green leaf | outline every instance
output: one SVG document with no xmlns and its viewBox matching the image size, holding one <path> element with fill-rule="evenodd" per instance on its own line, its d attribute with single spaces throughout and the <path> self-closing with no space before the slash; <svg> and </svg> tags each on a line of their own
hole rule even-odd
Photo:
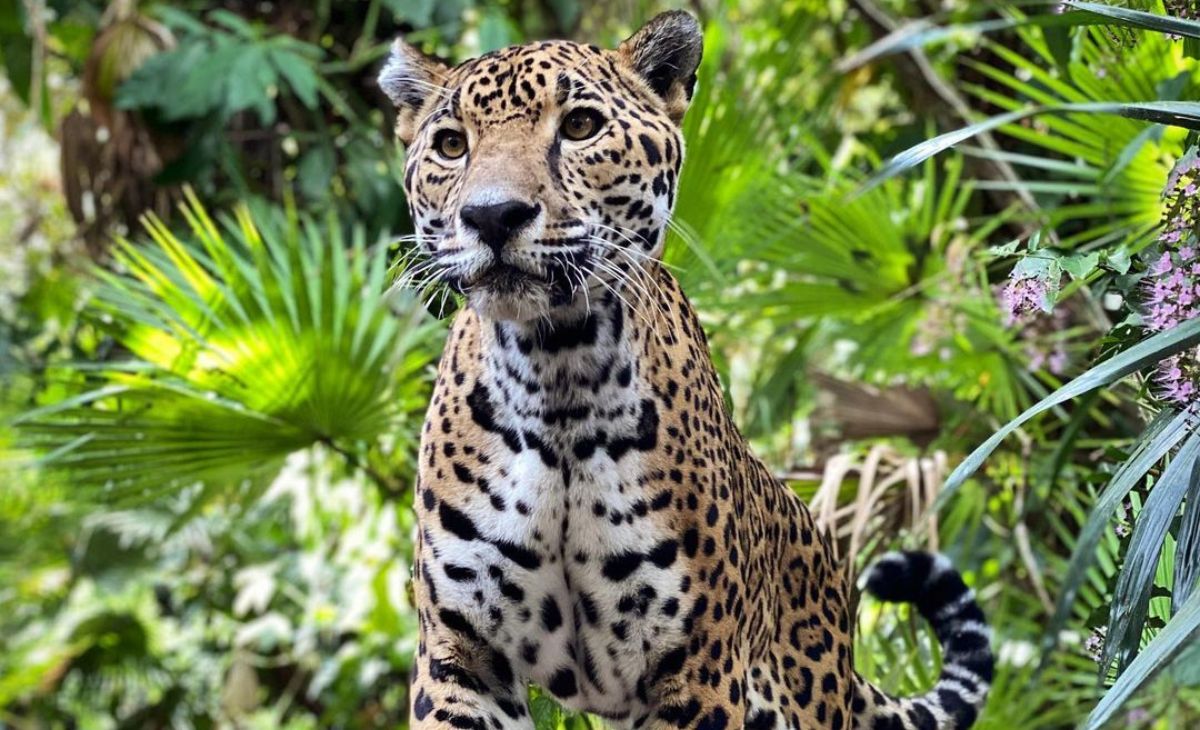
<svg viewBox="0 0 1200 730">
<path fill-rule="evenodd" d="M 319 200 L 327 198 L 330 193 L 329 185 L 336 168 L 336 156 L 332 145 L 320 143 L 314 146 L 300 158 L 297 168 L 297 178 L 301 193 L 310 199 Z"/>
<path fill-rule="evenodd" d="M 482 12 L 478 27 L 479 47 L 480 53 L 487 53 L 507 46 L 517 42 L 519 36 L 505 12 L 498 7 L 488 5 Z"/>
<path fill-rule="evenodd" d="M 1022 243 L 1022 239 L 1018 238 L 1010 241 L 1004 244 L 986 247 L 982 252 L 983 256 L 990 259 L 996 259 L 1007 258 L 1014 255 Z"/>
<path fill-rule="evenodd" d="M 1177 656 L 1192 645 L 1200 635 L 1200 592 L 1194 592 L 1182 608 L 1118 678 L 1087 718 L 1084 730 L 1098 730 L 1111 721 L 1119 709 Z"/>
<path fill-rule="evenodd" d="M 257 45 L 234 46 L 237 50 L 236 59 L 230 64 L 226 81 L 225 110 L 227 115 L 253 107 L 263 125 L 273 123 L 275 116 L 275 105 L 270 93 L 270 88 L 276 81 L 277 77 L 264 48 Z"/>
<path fill-rule="evenodd" d="M 964 141 L 980 134 L 1027 118 L 1044 114 L 1113 114 L 1138 120 L 1151 121 L 1200 131 L 1200 102 L 1147 101 L 1126 103 L 1108 102 L 1084 102 L 1035 107 L 1008 112 L 929 139 L 896 155 L 863 185 L 855 194 L 860 195 L 887 180 Z"/>
<path fill-rule="evenodd" d="M 418 28 L 424 28 L 430 26 L 433 21 L 433 15 L 436 5 L 436 0 L 383 0 L 384 4 L 399 18 L 410 22 Z"/>
<path fill-rule="evenodd" d="M 557 20 L 559 27 L 567 29 L 573 28 L 579 20 L 582 12 L 582 7 L 579 0 L 549 0 L 549 4 Z"/>
<path fill-rule="evenodd" d="M 1130 456 L 1113 475 L 1108 484 L 1092 506 L 1086 521 L 1079 532 L 1061 586 L 1055 612 L 1045 632 L 1045 650 L 1042 663 L 1048 662 L 1061 630 L 1065 625 L 1079 590 L 1095 559 L 1097 547 L 1117 508 L 1128 494 L 1163 457 L 1189 434 L 1189 414 L 1164 410 L 1147 427 Z"/>
<path fill-rule="evenodd" d="M 1129 272 L 1132 263 L 1132 257 L 1128 249 L 1122 246 L 1115 249 L 1110 249 L 1105 252 L 1104 259 L 1104 264 L 1121 276 Z"/>
<path fill-rule="evenodd" d="M 1093 367 L 1071 382 L 1055 391 L 1006 424 L 972 452 L 950 475 L 934 507 L 935 511 L 944 506 L 968 478 L 977 471 L 984 461 L 1007 436 L 1034 417 L 1058 405 L 1099 387 L 1106 385 L 1200 343 L 1200 317 L 1170 330 L 1158 333 L 1132 346 L 1106 361 Z"/>
<path fill-rule="evenodd" d="M 1077 253 L 1062 257 L 1059 261 L 1061 268 L 1075 279 L 1080 280 L 1084 279 L 1099 267 L 1101 255 L 1099 251 L 1085 254 Z"/>
<path fill-rule="evenodd" d="M 287 455 L 322 442 L 358 464 L 400 415 L 423 410 L 427 367 L 436 349 L 436 331 L 415 300 L 384 302 L 387 247 L 344 246 L 339 225 L 317 226 L 293 211 L 290 216 L 264 211 L 254 218 L 245 207 L 220 230 L 191 194 L 183 212 L 194 236 L 183 240 L 152 216 L 147 223 L 151 245 L 122 244 L 113 255 L 126 274 L 99 273 L 97 295 L 86 314 L 93 320 L 112 319 L 112 333 L 132 359 L 89 367 L 85 390 L 20 416 L 15 425 L 19 447 L 38 454 L 43 468 L 62 472 L 74 487 L 109 500 L 143 500 L 199 482 L 216 489 L 264 485 Z M 410 324 L 402 328 L 392 309 Z"/>
<path fill-rule="evenodd" d="M 1021 25 L 1030 21 L 1006 18 L 962 23 L 949 26 L 937 26 L 931 20 L 922 18 L 904 24 L 892 32 L 839 62 L 835 68 L 841 73 L 846 73 L 879 59 L 946 41 L 958 39 L 969 39 L 976 35 L 1005 30 Z"/>
<path fill-rule="evenodd" d="M 222 9 L 216 9 L 208 14 L 208 18 L 216 25 L 223 27 L 246 40 L 253 41 L 261 37 L 261 33 L 242 17 L 230 11 Z"/>
<path fill-rule="evenodd" d="M 0 0 L 0 58 L 7 76 L 17 96 L 26 104 L 30 102 L 32 86 L 35 82 L 32 75 L 33 41 L 25 31 L 25 4 L 20 0 Z"/>
<path fill-rule="evenodd" d="M 1143 130 L 1125 146 L 1101 179 L 1101 185 L 1109 185 L 1133 162 L 1146 144 L 1161 137 L 1163 128 L 1156 125 Z"/>
<path fill-rule="evenodd" d="M 1082 12 L 981 20 L 939 27 L 926 18 L 909 22 L 837 64 L 836 69 L 843 74 L 885 57 L 943 42 L 1030 26 L 1043 26 L 1048 51 L 1061 70 L 1069 63 L 1072 49 L 1069 31 L 1071 27 L 1095 25 L 1116 25 L 1154 31 L 1194 39 L 1200 38 L 1200 22 L 1183 18 L 1155 14 L 1116 6 L 1067 0 L 1064 4 L 1076 8 Z"/>
<path fill-rule="evenodd" d="M 319 80 L 310 62 L 293 52 L 276 48 L 271 50 L 270 57 L 274 67 L 287 83 L 290 89 L 305 107 L 309 109 L 315 109 L 318 102 L 318 92 Z"/>
<path fill-rule="evenodd" d="M 1190 487 L 1186 497 L 1186 505 L 1177 537 L 1173 581 L 1172 610 L 1178 612 L 1189 596 L 1194 592 L 1200 576 L 1200 459 L 1193 466 L 1190 481 Z"/>
<path fill-rule="evenodd" d="M 1070 65 L 1074 43 L 1071 28 L 1060 25 L 1055 25 L 1044 28 L 1043 33 L 1048 48 L 1061 75 L 1065 78 L 1070 78 Z"/>
<path fill-rule="evenodd" d="M 1122 7 L 1091 2 L 1083 2 L 1076 0 L 1067 0 L 1063 3 L 1093 16 L 1080 19 L 1085 22 L 1095 19 L 1103 19 L 1110 22 L 1115 21 L 1120 25 L 1193 38 L 1200 38 L 1200 22 L 1172 16 L 1160 15 Z"/>
<path fill-rule="evenodd" d="M 559 730 L 563 717 L 563 713 L 557 702 L 551 697 L 540 693 L 530 699 L 530 712 L 535 730 Z"/>
<path fill-rule="evenodd" d="M 1182 651 L 1174 661 L 1171 667 L 1172 678 L 1175 683 L 1183 687 L 1200 687 L 1200 641 Z"/>
<path fill-rule="evenodd" d="M 1100 663 L 1103 674 L 1116 658 L 1119 672 L 1124 670 L 1137 652 L 1147 616 L 1149 600 L 1154 583 L 1160 555 L 1170 527 L 1189 488 L 1189 482 L 1200 455 L 1200 431 L 1193 431 L 1174 457 L 1152 489 L 1137 519 L 1124 562 L 1114 592 L 1104 650 Z"/>
</svg>

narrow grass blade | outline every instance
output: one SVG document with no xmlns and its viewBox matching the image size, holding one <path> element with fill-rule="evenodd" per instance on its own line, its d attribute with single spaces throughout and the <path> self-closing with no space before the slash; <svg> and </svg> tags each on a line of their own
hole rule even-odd
<svg viewBox="0 0 1200 730">
<path fill-rule="evenodd" d="M 1200 102 L 1158 101 L 1120 103 L 1112 102 L 1085 102 L 1033 107 L 1008 112 L 929 139 L 898 154 L 858 189 L 852 197 L 856 197 L 934 156 L 980 134 L 1027 118 L 1044 114 L 1111 114 L 1139 120 L 1155 122 L 1200 131 Z"/>
<path fill-rule="evenodd" d="M 1129 457 L 1115 473 L 1092 507 L 1086 522 L 1080 530 L 1065 574 L 1055 612 L 1045 633 L 1043 664 L 1049 660 L 1060 631 L 1065 625 L 1076 597 L 1096 557 L 1096 549 L 1117 507 L 1133 487 L 1141 481 L 1151 468 L 1176 446 L 1188 433 L 1189 414 L 1163 411 L 1149 424 L 1140 441 Z"/>
<path fill-rule="evenodd" d="M 1200 576 L 1200 459 L 1193 466 L 1184 515 L 1177 538 L 1174 574 L 1174 587 L 1172 597 L 1172 612 L 1177 613 L 1195 589 Z"/>
<path fill-rule="evenodd" d="M 1108 384 L 1200 343 L 1200 317 L 1170 330 L 1158 333 L 1083 373 L 1077 378 L 1051 394 L 1002 427 L 966 458 L 950 475 L 934 506 L 934 511 L 943 507 L 969 477 L 977 471 L 984 461 L 1004 439 L 1029 420 L 1051 408 L 1097 388 Z"/>
<path fill-rule="evenodd" d="M 1116 659 L 1119 671 L 1123 671 L 1136 655 L 1146 620 L 1160 554 L 1171 524 L 1177 515 L 1200 451 L 1200 432 L 1192 432 L 1153 487 L 1137 519 L 1125 559 L 1114 592 L 1104 650 L 1100 663 L 1102 674 Z"/>
<path fill-rule="evenodd" d="M 1121 7 L 1091 2 L 1083 2 L 1075 0 L 1066 0 L 1063 4 L 1077 9 L 1094 17 L 1082 18 L 1081 21 L 1090 22 L 1097 16 L 1108 22 L 1117 21 L 1115 24 L 1164 33 L 1200 39 L 1200 21 L 1190 20 L 1173 16 L 1162 15 Z"/>
<path fill-rule="evenodd" d="M 943 26 L 935 25 L 927 19 L 920 19 L 906 24 L 839 62 L 834 68 L 840 73 L 846 73 L 882 58 L 937 44 L 945 41 L 1008 30 L 1025 26 L 1040 26 L 1046 28 L 1065 28 L 1095 25 L 1116 25 L 1193 38 L 1200 38 L 1200 22 L 1192 20 L 1097 3 L 1068 0 L 1063 3 L 1082 12 L 993 19 L 959 23 Z"/>
</svg>

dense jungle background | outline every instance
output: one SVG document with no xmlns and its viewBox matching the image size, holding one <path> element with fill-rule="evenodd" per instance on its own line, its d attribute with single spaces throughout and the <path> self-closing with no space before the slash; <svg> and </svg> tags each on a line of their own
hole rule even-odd
<svg viewBox="0 0 1200 730">
<path fill-rule="evenodd" d="M 564 37 L 614 45 L 671 2 L 548 0 L 0 1 L 0 728 L 378 728 L 404 726 L 415 621 L 408 595 L 413 454 L 452 298 L 390 286 L 402 271 L 409 228 L 389 105 L 373 80 L 395 35 L 456 61 L 529 38 Z M 698 0 L 686 6 L 706 25 L 706 52 L 686 128 L 689 151 L 667 257 L 702 312 L 732 409 L 748 437 L 835 534 L 843 566 L 855 574 L 885 549 L 922 546 L 946 552 L 964 572 L 994 625 L 999 673 L 978 728 L 1200 728 L 1200 315 L 1200 102 L 1200 3 L 1188 0 L 1130 0 L 1106 4 L 948 0 Z M 863 601 L 857 618 L 858 669 L 895 692 L 931 687 L 938 661 L 936 642 L 909 611 Z M 538 729 L 600 727 L 535 696 Z"/>
</svg>

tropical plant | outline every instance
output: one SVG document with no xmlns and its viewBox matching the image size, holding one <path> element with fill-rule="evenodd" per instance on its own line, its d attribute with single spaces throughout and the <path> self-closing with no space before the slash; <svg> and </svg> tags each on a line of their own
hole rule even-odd
<svg viewBox="0 0 1200 730">
<path fill-rule="evenodd" d="M 0 467 L 0 543 L 0 725 L 391 727 L 403 722 L 414 622 L 404 591 L 411 532 L 411 459 L 441 333 L 415 292 L 387 292 L 395 248 L 408 260 L 407 218 L 385 112 L 371 79 L 392 37 L 402 32 L 426 51 L 460 60 L 527 37 L 569 36 L 614 46 L 663 3 L 487 2 L 223 3 L 0 1 L 0 60 L 15 91 L 0 103 L 0 267 L 17 283 L 0 294 Z M 1197 113 L 1196 21 L 1164 14 L 1194 1 L 1131 0 L 1129 8 L 1090 3 L 944 2 L 926 19 L 927 2 L 718 0 L 692 4 L 706 24 L 706 54 L 684 130 L 689 145 L 667 260 L 697 304 L 737 418 L 769 462 L 834 528 L 849 573 L 888 548 L 936 546 L 962 567 L 994 627 L 999 670 L 981 727 L 1072 727 L 1090 711 L 1135 727 L 1190 727 L 1200 715 L 1193 648 L 1199 510 L 1189 466 L 1198 448 L 1188 408 L 1197 320 L 1175 304 L 1193 275 L 1195 157 L 1188 155 Z M 866 601 L 858 617 L 857 668 L 894 693 L 926 691 L 937 669 L 937 646 L 912 611 Z M 538 730 L 600 726 L 535 692 L 531 707 Z M 953 462 L 990 431 L 1021 416 L 977 453 L 947 480 Z M 54 129 L 62 146 L 62 176 L 46 158 Z M 121 238 L 147 207 L 149 237 Z M 67 209 L 95 259 L 77 254 Z M 894 158 L 918 139 L 966 124 Z M 11 139 L 40 141 L 37 156 Z"/>
<path fill-rule="evenodd" d="M 1164 155 L 1147 147 L 1167 141 L 1175 146 L 1176 169 L 1160 176 L 1167 215 L 1150 272 L 1152 286 L 1164 286 L 1152 277 L 1172 276 L 1188 289 L 1166 300 L 1155 290 L 1146 299 L 1145 324 L 1155 335 L 1135 344 L 1127 333 L 1108 358 L 1006 424 L 975 451 L 950 475 L 941 499 L 947 500 L 1010 433 L 1052 407 L 1152 366 L 1167 369 L 1172 386 L 1152 408 L 1159 412 L 1092 508 L 1075 549 L 1048 638 L 1052 644 L 1095 557 L 1099 535 L 1130 491 L 1148 478 L 1152 486 L 1140 508 L 1115 586 L 1099 659 L 1102 677 L 1116 663 L 1117 682 L 1088 718 L 1088 727 L 1100 727 L 1139 688 L 1174 661 L 1200 631 L 1193 565 L 1198 557 L 1194 524 L 1200 520 L 1200 499 L 1195 491 L 1200 468 L 1200 425 L 1190 367 L 1200 340 L 1200 320 L 1191 306 L 1191 262 L 1199 239 L 1191 194 L 1177 192 L 1181 181 L 1190 186 L 1194 152 L 1183 156 L 1182 135 L 1137 133 L 1121 125 L 1105 125 L 1097 115 L 1116 114 L 1200 131 L 1200 104 L 1145 96 L 1150 92 L 1170 96 L 1192 84 L 1192 64 L 1162 78 L 1157 86 L 1145 82 L 1146 59 L 1179 61 L 1162 48 L 1163 39 L 1152 37 L 1141 47 L 1152 49 L 1139 65 L 1111 69 L 1123 85 L 1107 88 L 1112 97 L 1094 101 L 1105 88 L 1094 75 L 1104 57 L 1102 36 L 1091 30 L 1081 37 L 1082 57 L 1090 61 L 1077 68 L 1067 65 L 1068 79 L 1061 79 L 1007 50 L 1000 55 L 1036 81 L 1038 86 L 1020 80 L 1016 74 L 986 70 L 986 74 L 1040 106 L 1029 107 L 987 91 L 981 94 L 1013 111 L 933 139 L 895 157 L 875 178 L 880 181 L 976 134 L 1038 114 L 1075 112 L 1052 126 L 1053 134 L 1012 133 L 1047 151 L 1075 155 L 1077 168 L 1071 171 L 1054 162 L 1040 165 L 1052 174 L 1077 174 L 1093 178 L 1107 170 L 1090 193 L 1107 204 L 1093 208 L 1060 207 L 1052 225 L 1068 228 L 1081 217 L 1099 215 L 1106 219 L 1063 241 L 1087 248 L 1108 247 L 1104 254 L 1118 258 L 1117 247 L 1129 243 L 1136 252 L 1153 241 L 1145 224 L 1159 221 L 1139 211 L 1154 208 L 1136 204 L 1138 186 L 1126 173 L 1136 155 L 1148 154 L 1152 169 Z M 1158 31 L 1169 30 L 1200 38 L 1200 23 L 1087 3 L 1071 3 L 1088 10 L 1083 22 L 1094 22 L 1093 16 L 1114 17 L 1126 25 Z M 1166 626 L 1146 643 L 1145 628 L 1155 586 L 1163 584 L 1159 563 L 1171 545 L 1176 551 L 1168 587 L 1172 602 Z M 1042 266 L 1035 272 L 1015 268 L 1010 285 L 1037 291 L 1031 299 L 1050 298 L 1065 268 Z M 1110 184 L 1126 190 L 1133 205 L 1115 204 L 1105 196 Z M 1098 254 L 1076 279 L 1094 278 Z M 1048 45 L 1037 45 L 1045 61 L 1053 58 Z M 1137 290 L 1127 289 L 1136 308 Z M 1062 255 L 1051 252 L 1049 257 L 1058 263 Z M 1151 471 L 1165 459 L 1161 473 Z M 1083 69 L 1092 71 L 1090 85 Z"/>
<path fill-rule="evenodd" d="M 98 286 L 88 316 L 98 319 L 130 357 L 90 365 L 74 363 L 52 401 L 17 418 L 18 446 L 40 454 L 39 466 L 64 470 L 74 487 L 106 502 L 144 499 L 202 484 L 203 498 L 230 489 L 262 490 L 290 454 L 320 443 L 342 455 L 350 468 L 363 470 L 384 490 L 403 490 L 408 446 L 384 441 L 402 427 L 415 434 L 414 417 L 422 411 L 428 387 L 424 376 L 440 332 L 414 300 L 388 294 L 388 246 L 367 247 L 361 227 L 346 236 L 333 216 L 320 223 L 289 210 L 282 214 L 240 208 L 219 227 L 193 196 L 181 210 L 192 232 L 185 242 L 154 217 L 145 222 L 154 246 L 122 242 L 113 254 L 124 274 L 97 270 Z"/>
</svg>

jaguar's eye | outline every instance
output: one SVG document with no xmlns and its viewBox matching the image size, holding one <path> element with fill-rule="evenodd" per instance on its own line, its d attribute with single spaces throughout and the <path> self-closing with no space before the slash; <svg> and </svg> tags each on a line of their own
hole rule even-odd
<svg viewBox="0 0 1200 730">
<path fill-rule="evenodd" d="M 439 154 L 448 159 L 456 159 L 462 157 L 467 151 L 467 138 L 462 132 L 451 129 L 443 129 L 436 133 L 433 142 L 433 147 Z"/>
<path fill-rule="evenodd" d="M 585 108 L 579 108 L 568 113 L 561 124 L 560 131 L 563 137 L 575 141 L 585 140 L 595 135 L 601 128 L 603 119 L 597 111 Z"/>
</svg>

